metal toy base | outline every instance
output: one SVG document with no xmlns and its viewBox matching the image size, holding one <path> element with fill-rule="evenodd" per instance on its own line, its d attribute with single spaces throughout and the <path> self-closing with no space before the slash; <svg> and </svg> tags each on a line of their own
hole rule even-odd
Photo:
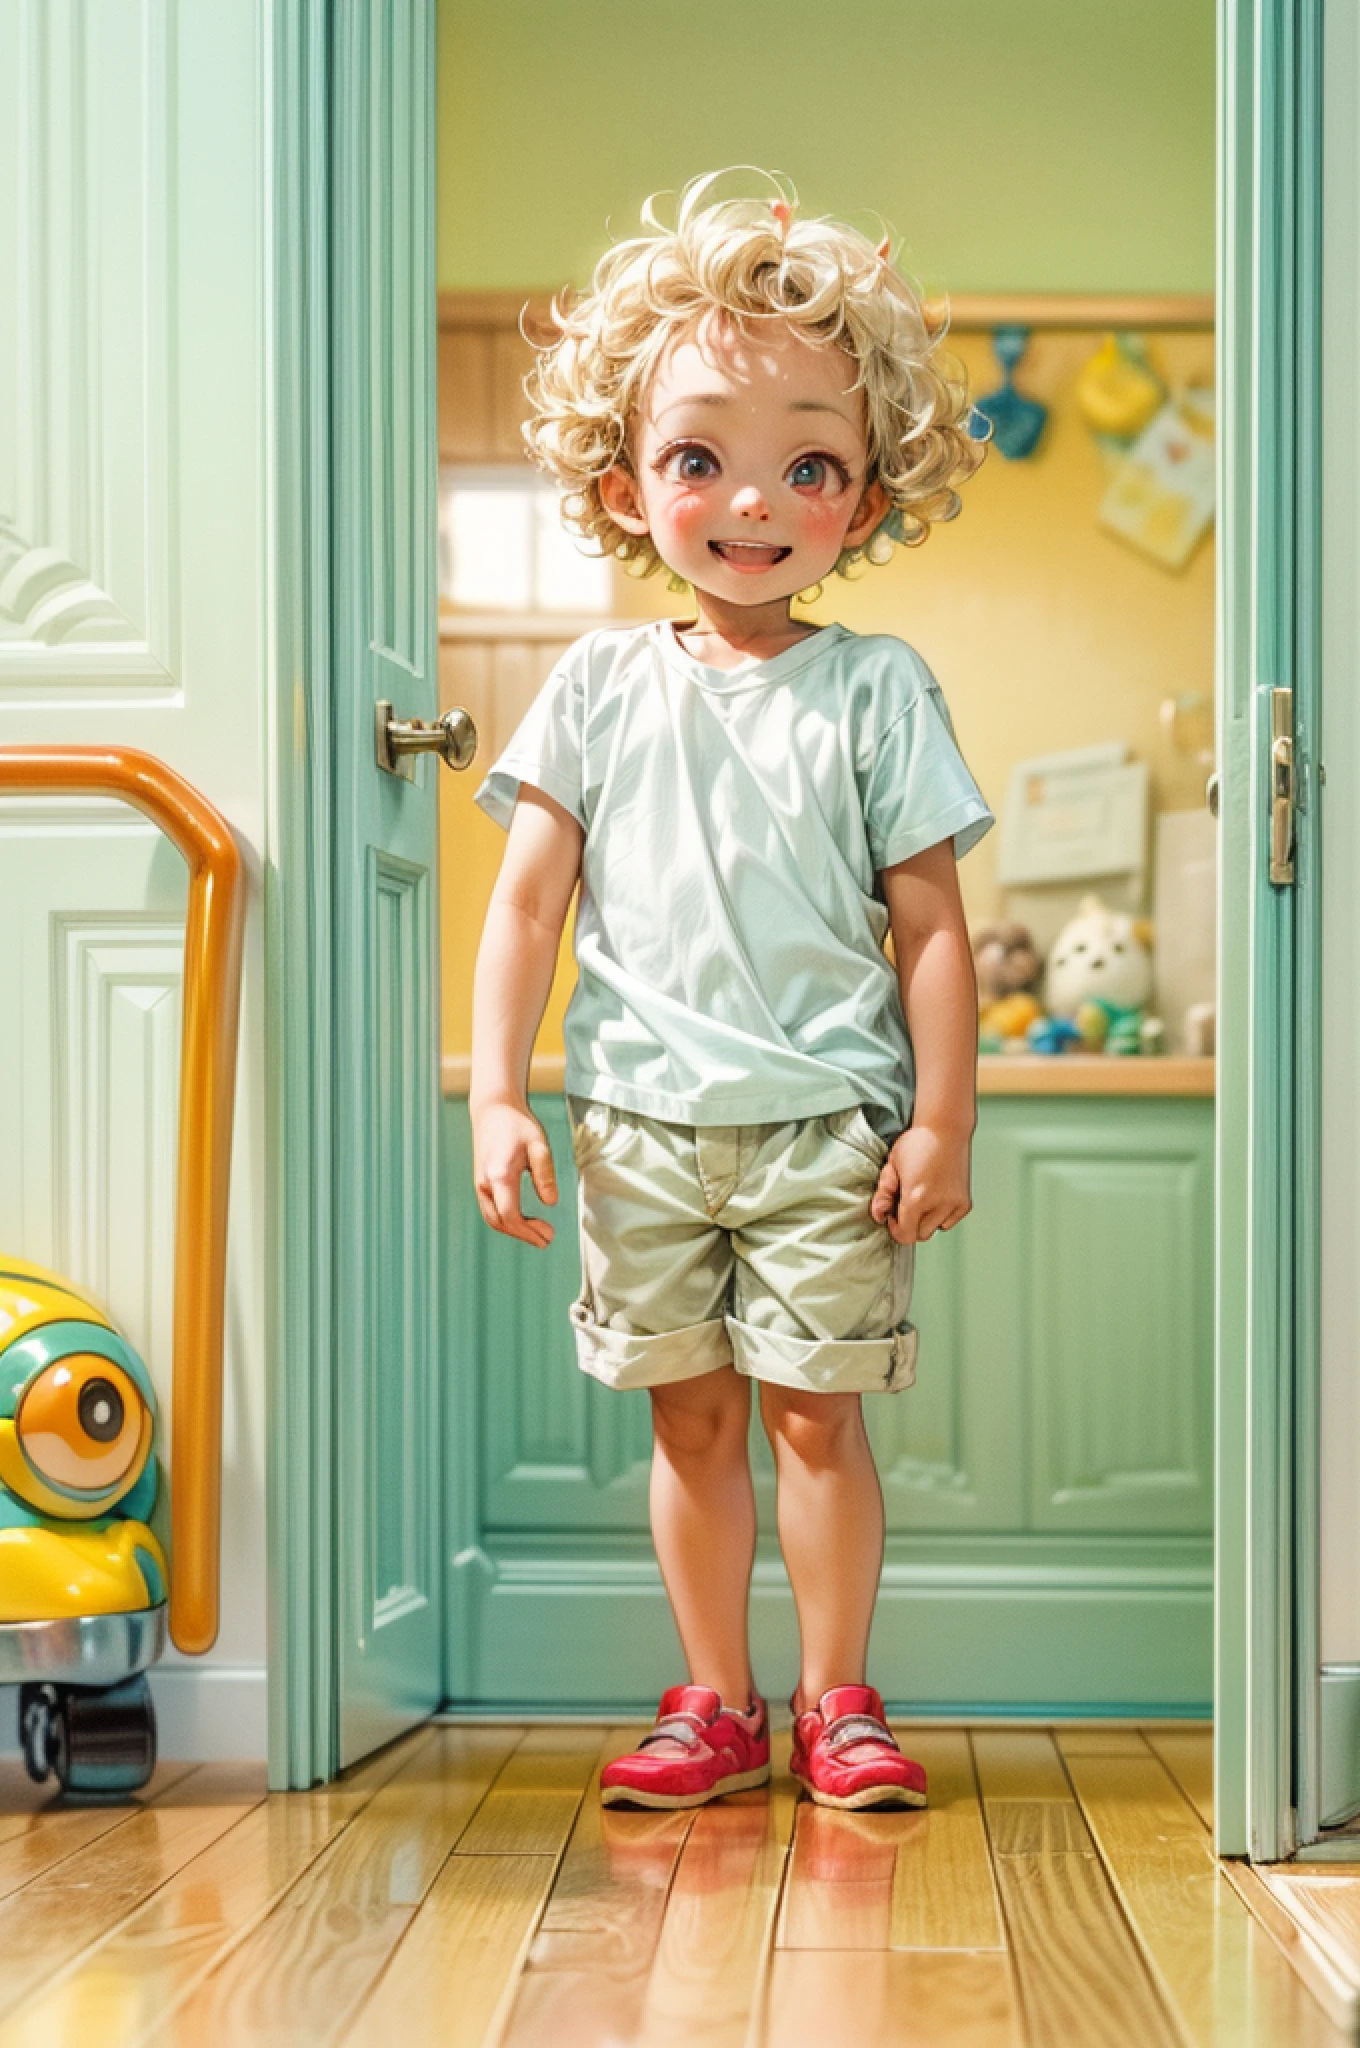
<svg viewBox="0 0 1360 2048">
<path fill-rule="evenodd" d="M 147 1669 L 161 1656 L 166 1640 L 166 1606 L 162 1604 L 145 1610 L 84 1617 L 0 1624 L 0 1684 L 46 1684 L 106 1688 L 116 1686 Z"/>
</svg>

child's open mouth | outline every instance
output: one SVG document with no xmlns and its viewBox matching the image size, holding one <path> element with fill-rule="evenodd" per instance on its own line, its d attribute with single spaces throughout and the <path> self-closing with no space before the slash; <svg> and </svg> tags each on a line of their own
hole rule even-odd
<svg viewBox="0 0 1360 2048">
<path fill-rule="evenodd" d="M 793 550 L 789 547 L 742 541 L 708 542 L 709 549 L 731 567 L 740 571 L 750 572 L 761 571 L 771 568 L 786 560 Z"/>
</svg>

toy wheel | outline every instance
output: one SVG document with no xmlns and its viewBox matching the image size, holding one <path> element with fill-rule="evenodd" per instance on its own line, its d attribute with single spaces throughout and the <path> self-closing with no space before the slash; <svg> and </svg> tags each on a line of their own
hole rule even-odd
<svg viewBox="0 0 1360 2048">
<path fill-rule="evenodd" d="M 60 1688 L 50 1723 L 49 1747 L 52 1766 L 64 1791 L 80 1794 L 122 1795 L 142 1788 L 151 1776 L 156 1754 L 155 1717 L 146 1677 L 140 1674 L 110 1689 Z"/>
<path fill-rule="evenodd" d="M 44 1783 L 52 1770 L 52 1734 L 58 1703 L 56 1689 L 51 1685 L 30 1683 L 21 1686 L 19 1704 L 20 1735 L 25 1765 L 31 1779 L 38 1783 Z"/>
</svg>

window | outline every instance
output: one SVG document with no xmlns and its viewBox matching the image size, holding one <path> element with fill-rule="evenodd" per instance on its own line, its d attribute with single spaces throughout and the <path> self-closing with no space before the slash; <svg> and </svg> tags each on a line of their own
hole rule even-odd
<svg viewBox="0 0 1360 2048">
<path fill-rule="evenodd" d="M 439 578 L 441 602 L 460 611 L 608 615 L 611 609 L 613 564 L 596 554 L 561 525 L 557 490 L 545 479 L 526 476 L 523 466 L 479 467 L 455 465 L 441 467 L 439 491 Z"/>
</svg>

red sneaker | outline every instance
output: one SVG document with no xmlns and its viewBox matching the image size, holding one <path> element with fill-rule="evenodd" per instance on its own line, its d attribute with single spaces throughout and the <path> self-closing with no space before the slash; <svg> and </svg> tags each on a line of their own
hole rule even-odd
<svg viewBox="0 0 1360 2048">
<path fill-rule="evenodd" d="M 757 1696 L 755 1718 L 741 1717 L 724 1708 L 717 1692 L 704 1686 L 675 1686 L 663 1693 L 656 1723 L 636 1751 L 607 1764 L 600 1776 L 601 1805 L 626 1803 L 651 1808 L 686 1808 L 701 1805 L 713 1798 L 763 1785 L 770 1779 L 769 1730 L 765 1702 Z"/>
<path fill-rule="evenodd" d="M 791 1769 L 817 1804 L 849 1810 L 887 1805 L 924 1806 L 927 1800 L 927 1779 L 923 1766 L 903 1755 L 884 1720 L 884 1707 L 880 1695 L 868 1685 L 846 1685 L 826 1690 L 816 1708 L 795 1715 Z"/>
</svg>

